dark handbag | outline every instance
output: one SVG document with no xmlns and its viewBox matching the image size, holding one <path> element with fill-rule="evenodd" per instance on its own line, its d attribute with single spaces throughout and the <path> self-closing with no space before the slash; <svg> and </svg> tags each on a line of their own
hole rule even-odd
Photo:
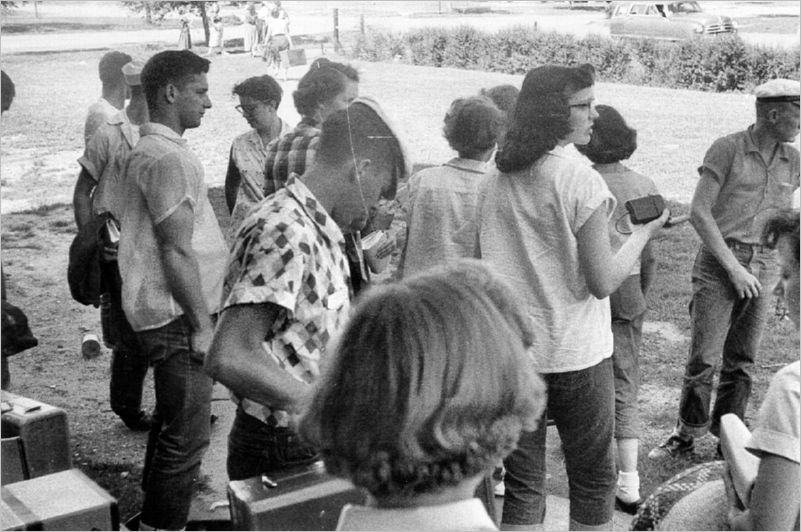
<svg viewBox="0 0 801 532">
<path fill-rule="evenodd" d="M 5 357 L 13 355 L 38 345 L 38 341 L 34 336 L 29 327 L 27 317 L 21 309 L 4 300 L 2 302 L 2 356 Z"/>
<path fill-rule="evenodd" d="M 283 64 L 284 62 L 284 66 L 295 66 L 306 65 L 307 62 L 305 53 L 305 49 L 301 48 L 292 48 L 279 52 Z"/>
<path fill-rule="evenodd" d="M 97 308 L 100 304 L 101 284 L 100 262 L 104 241 L 103 233 L 108 215 L 95 216 L 79 230 L 69 249 L 69 260 L 67 276 L 71 294 L 74 300 L 84 305 L 91 305 Z"/>
</svg>

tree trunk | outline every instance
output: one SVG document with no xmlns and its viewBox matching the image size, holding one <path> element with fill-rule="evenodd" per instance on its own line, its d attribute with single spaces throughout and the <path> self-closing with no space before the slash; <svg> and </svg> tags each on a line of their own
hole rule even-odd
<svg viewBox="0 0 801 532">
<path fill-rule="evenodd" d="M 198 2 L 199 6 L 199 9 L 205 36 L 207 46 L 210 45 L 210 34 L 209 23 L 206 9 L 205 2 Z"/>
<path fill-rule="evenodd" d="M 145 3 L 145 16 L 146 22 L 148 25 L 152 25 L 152 11 L 150 3 L 146 2 Z"/>
</svg>

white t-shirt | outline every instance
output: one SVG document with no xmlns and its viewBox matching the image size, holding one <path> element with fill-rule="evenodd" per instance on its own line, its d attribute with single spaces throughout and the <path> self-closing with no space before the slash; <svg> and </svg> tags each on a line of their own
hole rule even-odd
<svg viewBox="0 0 801 532">
<path fill-rule="evenodd" d="M 598 208 L 602 208 L 608 220 L 614 211 L 616 202 L 603 179 L 596 171 L 561 147 L 556 147 L 528 168 L 507 175 L 494 170 L 481 184 L 477 217 L 480 255 L 525 301 L 533 323 L 535 335 L 532 351 L 539 373 L 560 373 L 592 367 L 611 355 L 613 350 L 609 298 L 597 299 L 590 292 L 579 262 L 577 236 L 581 227 Z"/>
</svg>

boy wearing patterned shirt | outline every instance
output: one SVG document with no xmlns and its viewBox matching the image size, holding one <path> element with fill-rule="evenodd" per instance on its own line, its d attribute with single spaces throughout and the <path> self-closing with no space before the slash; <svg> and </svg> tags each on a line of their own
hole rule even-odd
<svg viewBox="0 0 801 532">
<path fill-rule="evenodd" d="M 359 230 L 366 223 L 369 208 L 383 198 L 394 198 L 398 178 L 410 168 L 400 143 L 376 102 L 358 98 L 350 107 L 332 114 L 324 123 L 316 159 L 300 181 L 297 175 L 291 175 L 285 187 L 263 201 L 245 220 L 238 231 L 225 278 L 223 310 L 205 364 L 210 375 L 230 388 L 239 406 L 229 438 L 228 473 L 232 480 L 247 478 L 315 459 L 315 451 L 298 443 L 290 416 L 300 410 L 310 390 L 309 384 L 318 378 L 325 363 L 326 344 L 343 327 L 349 308 L 349 271 L 345 254 L 343 232 Z"/>
</svg>

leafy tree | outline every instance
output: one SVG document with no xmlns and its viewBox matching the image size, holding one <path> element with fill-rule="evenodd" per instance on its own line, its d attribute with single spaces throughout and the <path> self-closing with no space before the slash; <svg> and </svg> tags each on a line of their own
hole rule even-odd
<svg viewBox="0 0 801 532">
<path fill-rule="evenodd" d="M 146 1 L 122 1 L 123 5 L 137 13 L 143 13 L 146 21 L 149 24 L 160 22 L 166 15 L 172 12 L 188 12 L 200 17 L 202 22 L 205 37 L 208 44 L 210 36 L 209 22 L 206 7 L 207 2 L 201 1 L 183 1 L 161 0 L 148 0 Z"/>
</svg>

